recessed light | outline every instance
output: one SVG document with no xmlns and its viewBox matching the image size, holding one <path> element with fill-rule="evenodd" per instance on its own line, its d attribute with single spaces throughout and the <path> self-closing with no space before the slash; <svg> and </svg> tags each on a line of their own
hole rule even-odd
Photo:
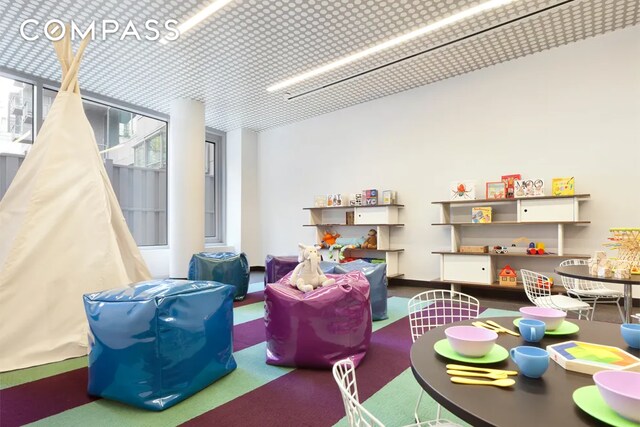
<svg viewBox="0 0 640 427">
<path fill-rule="evenodd" d="M 233 0 L 216 0 L 177 27 L 177 28 L 181 35 L 185 33 L 221 9 Z M 167 38 L 159 40 L 161 44 L 167 44 Z"/>
<path fill-rule="evenodd" d="M 329 63 L 275 84 L 267 88 L 267 91 L 272 92 L 276 91 L 335 69 L 356 61 L 363 58 L 398 45 L 457 22 L 491 9 L 496 8 L 513 2 L 517 0 L 491 0 L 481 4 L 462 11 L 438 21 L 363 50 Z"/>
</svg>

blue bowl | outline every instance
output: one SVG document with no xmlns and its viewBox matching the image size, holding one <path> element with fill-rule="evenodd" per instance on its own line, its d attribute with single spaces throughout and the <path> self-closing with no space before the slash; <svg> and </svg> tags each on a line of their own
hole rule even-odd
<svg viewBox="0 0 640 427">
<path fill-rule="evenodd" d="M 629 346 L 635 349 L 640 349 L 640 324 L 625 323 L 621 325 L 621 333 L 624 340 Z"/>
</svg>

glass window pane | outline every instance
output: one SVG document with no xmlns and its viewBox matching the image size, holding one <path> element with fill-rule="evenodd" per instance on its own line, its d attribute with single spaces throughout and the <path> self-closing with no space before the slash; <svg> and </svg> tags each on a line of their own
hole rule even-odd
<svg viewBox="0 0 640 427">
<path fill-rule="evenodd" d="M 152 245 L 163 245 L 167 243 L 167 183 L 166 179 L 167 139 L 167 122 L 92 101 L 84 100 L 83 104 L 86 115 L 94 131 L 96 142 L 126 220 L 133 236 L 139 246 Z M 57 92 L 45 89 L 43 93 L 44 101 L 43 112 L 45 117 Z"/>
<path fill-rule="evenodd" d="M 33 99 L 34 89 L 33 85 L 6 78 L 0 76 L 0 199 L 3 197 L 24 158 L 28 152 L 33 142 Z"/>
<path fill-rule="evenodd" d="M 215 155 L 216 143 L 207 141 L 205 144 L 205 237 L 217 237 L 216 216 L 216 204 L 215 167 Z"/>
</svg>

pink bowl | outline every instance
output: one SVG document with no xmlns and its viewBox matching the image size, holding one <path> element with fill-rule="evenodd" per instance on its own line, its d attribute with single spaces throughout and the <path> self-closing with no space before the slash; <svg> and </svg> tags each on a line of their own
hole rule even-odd
<svg viewBox="0 0 640 427">
<path fill-rule="evenodd" d="M 592 376 L 604 401 L 617 413 L 623 417 L 640 423 L 640 373 L 624 371 L 600 371 Z"/>
<path fill-rule="evenodd" d="M 540 320 L 544 322 L 547 330 L 551 331 L 557 329 L 562 324 L 567 314 L 563 311 L 551 308 L 531 306 L 529 307 L 521 307 L 519 310 L 523 318 Z"/>
<path fill-rule="evenodd" d="M 445 334 L 451 347 L 458 353 L 466 357 L 482 357 L 491 351 L 498 337 L 497 333 L 489 330 L 472 326 L 454 326 L 446 329 Z"/>
</svg>

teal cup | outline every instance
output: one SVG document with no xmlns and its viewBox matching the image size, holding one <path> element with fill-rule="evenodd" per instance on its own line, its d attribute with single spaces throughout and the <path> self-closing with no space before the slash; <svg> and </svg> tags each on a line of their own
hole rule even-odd
<svg viewBox="0 0 640 427">
<path fill-rule="evenodd" d="M 530 342 L 537 342 L 541 341 L 545 334 L 546 329 L 546 325 L 543 321 L 532 319 L 520 319 L 518 326 L 521 335 L 525 341 Z"/>
<path fill-rule="evenodd" d="M 539 378 L 547 371 L 549 364 L 549 355 L 547 351 L 538 347 L 526 346 L 521 346 L 510 349 L 510 353 L 511 359 L 517 364 L 522 374 L 527 377 L 532 378 Z"/>
<path fill-rule="evenodd" d="M 624 340 L 630 348 L 640 349 L 640 324 L 625 323 L 621 325 L 621 334 Z"/>
</svg>

